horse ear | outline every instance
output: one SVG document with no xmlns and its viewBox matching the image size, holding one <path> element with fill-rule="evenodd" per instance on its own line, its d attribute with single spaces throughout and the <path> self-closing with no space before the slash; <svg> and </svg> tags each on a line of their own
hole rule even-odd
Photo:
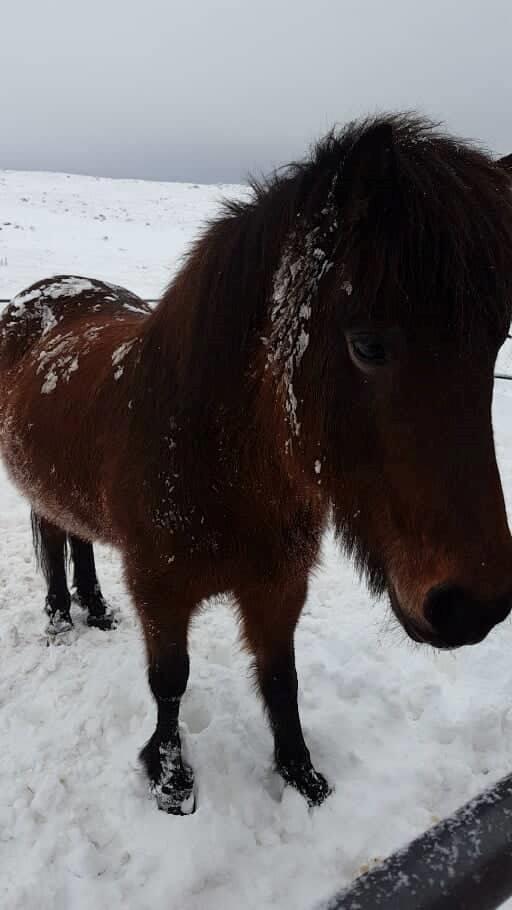
<svg viewBox="0 0 512 910">
<path fill-rule="evenodd" d="M 390 122 L 381 122 L 365 130 L 362 135 L 352 148 L 345 163 L 343 174 L 343 181 L 345 189 L 351 199 L 358 203 L 365 201 L 379 189 L 384 189 L 389 186 L 393 178 L 395 169 L 395 157 L 393 128 Z"/>
</svg>

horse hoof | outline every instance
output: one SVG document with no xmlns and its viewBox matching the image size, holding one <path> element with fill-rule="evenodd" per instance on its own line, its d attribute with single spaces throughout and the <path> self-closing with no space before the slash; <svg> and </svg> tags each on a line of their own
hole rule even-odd
<svg viewBox="0 0 512 910">
<path fill-rule="evenodd" d="M 72 596 L 72 602 L 88 613 L 86 621 L 88 626 L 108 631 L 114 628 L 117 624 L 115 615 L 103 597 L 102 593 L 95 593 L 85 596 L 74 590 Z"/>
<path fill-rule="evenodd" d="M 311 781 L 308 781 L 307 791 L 304 794 L 310 808 L 311 808 L 321 805 L 329 795 L 333 792 L 333 788 L 328 783 L 325 777 L 321 774 L 313 769 L 311 776 Z"/>
<path fill-rule="evenodd" d="M 194 777 L 191 767 L 182 760 L 181 756 L 174 756 L 173 751 L 161 746 L 159 751 L 162 761 L 159 779 L 151 781 L 151 790 L 156 800 L 158 808 L 166 813 L 179 816 L 192 814 L 195 810 Z"/>
<path fill-rule="evenodd" d="M 169 814 L 181 816 L 193 814 L 196 807 L 194 791 L 194 776 L 192 768 L 184 762 L 181 756 L 181 749 L 168 743 L 161 743 L 153 736 L 141 751 L 140 758 L 145 768 L 149 778 L 151 792 L 155 798 L 159 809 Z"/>
<path fill-rule="evenodd" d="M 279 770 L 285 781 L 296 789 L 306 800 L 310 808 L 321 805 L 332 792 L 332 789 L 323 775 L 315 770 L 312 765 L 305 765 L 301 767 L 292 769 L 280 767 Z"/>
<path fill-rule="evenodd" d="M 158 809 L 168 814 L 179 816 L 183 816 L 193 814 L 196 809 L 195 795 L 193 789 L 188 790 L 174 790 L 166 785 L 152 784 L 151 789 L 157 803 Z"/>
<path fill-rule="evenodd" d="M 97 615 L 89 614 L 86 621 L 88 626 L 100 629 L 106 631 L 113 629 L 117 626 L 117 621 L 112 611 L 108 610 L 102 615 Z"/>
<path fill-rule="evenodd" d="M 159 780 L 151 780 L 150 785 L 151 791 L 156 800 L 158 808 L 165 813 L 180 816 L 194 814 L 196 807 L 194 788 L 194 778 L 192 769 L 181 760 L 172 764 L 164 764 Z"/>
<path fill-rule="evenodd" d="M 74 627 L 69 612 L 57 611 L 53 613 L 49 613 L 49 620 L 47 625 L 45 631 L 50 640 L 54 640 L 58 637 L 68 632 Z"/>
</svg>

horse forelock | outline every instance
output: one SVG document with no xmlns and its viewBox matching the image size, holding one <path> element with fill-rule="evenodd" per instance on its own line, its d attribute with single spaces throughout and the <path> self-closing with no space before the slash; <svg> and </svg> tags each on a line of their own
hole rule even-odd
<svg viewBox="0 0 512 910">
<path fill-rule="evenodd" d="M 411 115 L 392 115 L 369 119 L 329 133 L 303 162 L 295 163 L 262 182 L 253 181 L 249 199 L 226 202 L 220 216 L 207 227 L 163 299 L 152 320 L 155 351 L 178 326 L 180 349 L 176 355 L 184 410 L 200 401 L 206 408 L 213 398 L 241 386 L 256 347 L 267 347 L 267 366 L 279 367 L 289 389 L 287 409 L 294 434 L 298 430 L 291 386 L 286 377 L 295 371 L 305 351 L 316 306 L 326 275 L 335 276 L 343 320 L 371 316 L 448 328 L 462 342 L 486 320 L 501 331 L 510 321 L 511 300 L 512 198 L 509 175 L 473 144 L 444 134 L 428 121 Z M 385 126 L 391 137 L 386 173 L 360 173 L 356 170 L 365 142 Z M 166 306 L 174 312 L 174 322 L 166 331 Z"/>
<path fill-rule="evenodd" d="M 448 328 L 462 345 L 481 331 L 483 322 L 491 323 L 493 331 L 503 332 L 510 322 L 512 302 L 512 196 L 509 176 L 473 144 L 445 135 L 426 119 L 397 115 L 351 125 L 339 134 L 331 133 L 317 146 L 309 162 L 291 168 L 305 195 L 294 217 L 275 276 L 269 305 L 274 306 L 276 282 L 284 298 L 283 266 L 293 258 L 300 263 L 317 254 L 318 245 L 338 276 L 339 301 L 346 323 L 362 318 L 383 318 L 401 323 L 438 325 L 443 332 Z M 387 125 L 392 137 L 386 171 L 373 173 L 371 160 L 367 165 L 363 180 L 354 175 L 360 147 L 367 136 Z M 299 289 L 291 279 L 286 286 L 292 323 L 306 294 L 309 306 L 317 295 L 299 276 Z M 321 233 L 321 243 L 311 245 L 311 235 Z M 258 198 L 264 200 L 263 189 L 258 187 Z M 274 193 L 279 185 L 282 177 L 276 179 Z M 319 268 L 309 263 L 309 272 Z"/>
</svg>

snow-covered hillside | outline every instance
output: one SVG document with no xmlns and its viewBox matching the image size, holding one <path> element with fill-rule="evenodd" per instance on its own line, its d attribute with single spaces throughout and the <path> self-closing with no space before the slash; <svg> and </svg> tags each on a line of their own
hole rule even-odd
<svg viewBox="0 0 512 910">
<path fill-rule="evenodd" d="M 191 817 L 177 818 L 158 813 L 137 763 L 137 752 L 153 730 L 154 709 L 146 682 L 142 640 L 121 579 L 116 553 L 100 549 L 98 560 L 105 593 L 121 615 L 118 630 L 107 633 L 85 627 L 78 614 L 69 646 L 46 646 L 42 609 L 44 593 L 32 556 L 27 506 L 1 473 L 0 488 L 0 906 L 5 910 L 246 910 L 306 910 L 512 768 L 512 621 L 495 629 L 482 645 L 447 655 L 411 644 L 382 603 L 373 603 L 328 537 L 296 640 L 302 717 L 314 760 L 336 788 L 328 802 L 313 811 L 272 772 L 270 734 L 252 688 L 247 658 L 238 646 L 236 626 L 228 604 L 213 604 L 195 622 L 191 645 L 191 678 L 182 713 L 184 737 L 198 784 L 198 811 Z M 214 213 L 221 194 L 240 194 L 244 189 L 95 179 L 62 175 L 0 172 L 0 297 L 8 297 L 38 278 L 62 272 L 89 275 L 124 284 L 147 298 L 160 294 L 202 221 Z M 497 383 L 494 412 L 498 453 L 506 495 L 512 506 L 512 383 Z"/>
<path fill-rule="evenodd" d="M 156 297 L 169 281 L 188 242 L 196 236 L 198 225 L 212 215 L 223 195 L 239 195 L 245 191 L 240 187 L 161 183 L 137 180 L 116 180 L 51 173 L 15 172 L 0 171 L 0 298 L 11 295 L 41 277 L 64 272 L 89 275 L 127 285 L 132 291 L 146 297 Z"/>
</svg>

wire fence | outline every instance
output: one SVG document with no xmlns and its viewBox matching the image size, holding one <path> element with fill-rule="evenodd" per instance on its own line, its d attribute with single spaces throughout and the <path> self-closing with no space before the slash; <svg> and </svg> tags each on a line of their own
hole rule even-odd
<svg viewBox="0 0 512 910">
<path fill-rule="evenodd" d="M 161 298 L 141 298 L 143 301 L 149 304 L 156 303 L 158 303 Z M 0 298 L 0 305 L 3 304 L 7 304 L 11 302 L 14 298 Z"/>
</svg>

